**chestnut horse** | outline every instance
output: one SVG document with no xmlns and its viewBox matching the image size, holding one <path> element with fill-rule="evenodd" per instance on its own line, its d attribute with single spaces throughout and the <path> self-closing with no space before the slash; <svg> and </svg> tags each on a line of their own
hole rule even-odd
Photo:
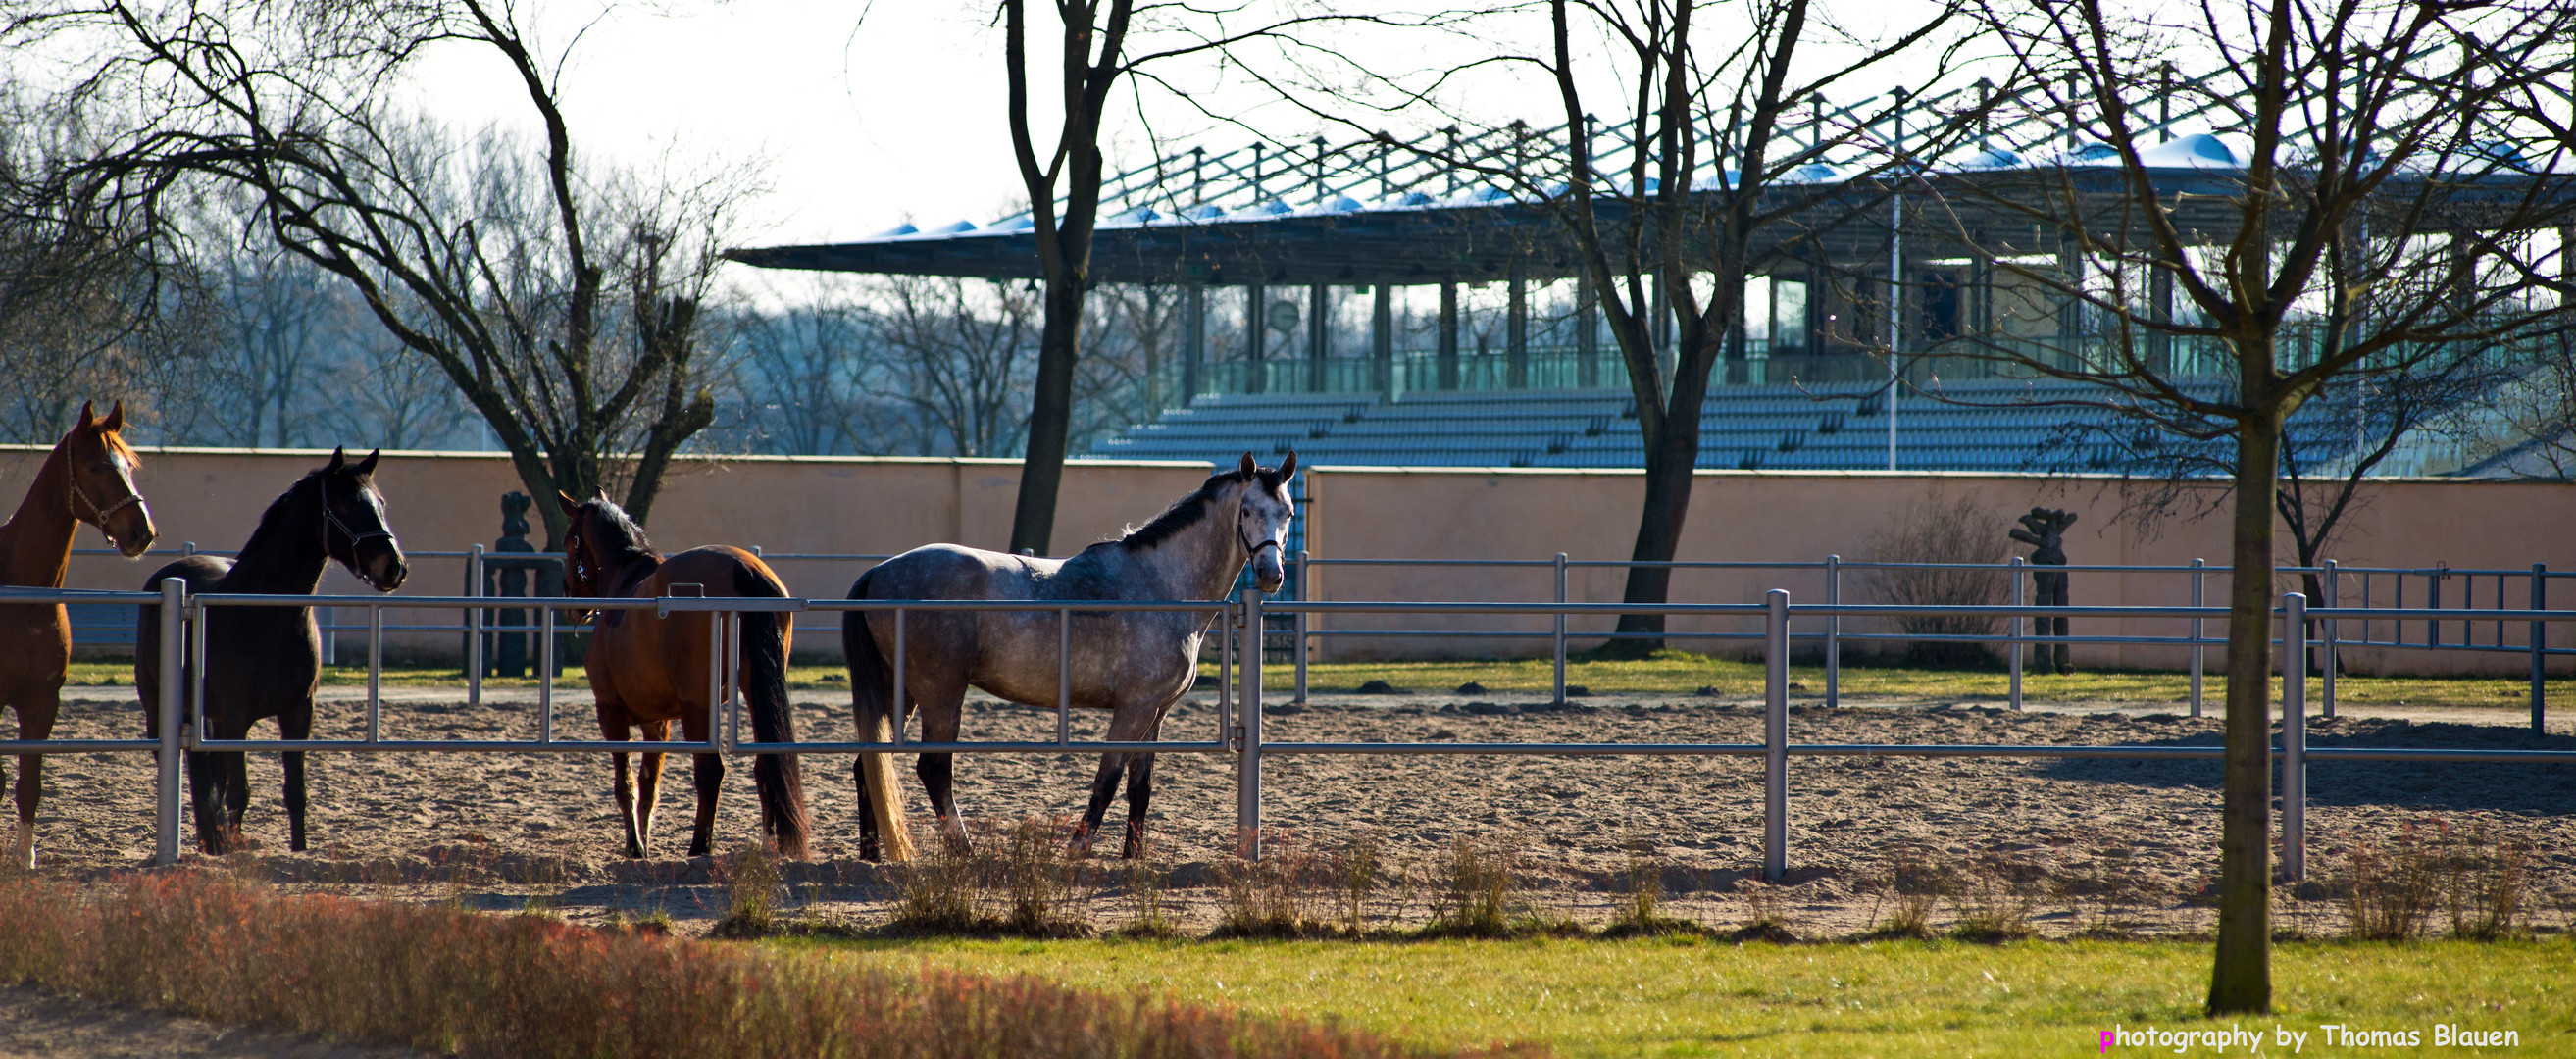
<svg viewBox="0 0 2576 1059">
<path fill-rule="evenodd" d="M 1293 451 L 1275 468 L 1258 466 L 1250 453 L 1141 527 L 1063 560 L 1017 556 L 950 545 L 929 545 L 891 558 L 860 577 L 848 595 L 855 600 L 1218 600 L 1226 596 L 1248 563 L 1262 592 L 1276 591 L 1284 579 L 1280 546 L 1296 511 L 1289 484 L 1297 464 Z M 860 739 L 887 743 L 903 716 L 919 708 L 924 742 L 953 742 L 959 735 L 961 705 L 970 685 L 1011 703 L 1054 709 L 1059 694 L 1059 616 L 1053 611 L 916 611 L 906 614 L 904 688 L 899 699 L 893 689 L 894 613 L 890 610 L 849 611 L 843 628 Z M 1075 611 L 1071 613 L 1070 707 L 1110 711 L 1108 742 L 1156 741 L 1165 712 L 1193 685 L 1202 638 L 1217 615 L 1211 612 Z M 1141 856 L 1154 754 L 1108 753 L 1101 759 L 1075 843 L 1085 849 L 1114 796 L 1123 770 L 1127 780 L 1126 857 Z M 905 859 L 910 853 L 886 753 L 869 753 L 856 764 L 863 857 Z M 966 834 L 953 797 L 951 753 L 922 753 L 915 767 L 950 842 L 963 844 Z"/>
<path fill-rule="evenodd" d="M 146 505 L 132 483 L 135 455 L 118 435 L 124 419 L 120 400 L 102 421 L 85 402 L 78 422 L 49 453 L 15 516 L 0 526 L 0 586 L 60 589 L 64 583 L 76 527 L 83 522 L 97 527 L 120 553 L 131 559 L 146 551 L 157 535 Z M 68 671 L 71 640 L 65 608 L 59 604 L 0 605 L 0 685 L 0 707 L 17 710 L 20 740 L 48 739 L 58 714 L 60 690 Z M 19 816 L 11 862 L 27 869 L 35 865 L 34 825 L 41 796 L 42 755 L 22 755 L 15 797 Z"/>
<path fill-rule="evenodd" d="M 336 448 L 327 466 L 308 473 L 271 504 L 235 559 L 199 554 L 167 564 L 152 575 L 145 588 L 157 592 L 163 580 L 182 578 L 192 593 L 310 595 L 316 591 L 328 562 L 336 560 L 373 589 L 391 593 L 409 573 L 398 544 L 384 522 L 383 499 L 371 480 L 378 454 L 350 464 Z M 205 608 L 204 739 L 242 740 L 256 721 L 274 716 L 283 740 L 309 739 L 321 665 L 320 639 L 311 607 L 213 607 Z M 199 844 L 207 853 L 221 855 L 234 849 L 248 799 L 245 753 L 204 750 L 186 755 Z M 159 737 L 159 623 L 148 611 L 137 627 L 136 676 L 148 734 Z M 306 796 L 303 752 L 281 753 L 292 851 L 306 850 Z M 182 674 L 185 687 L 196 675 Z"/>
<path fill-rule="evenodd" d="M 686 741 L 708 738 L 710 639 L 717 615 L 697 611 L 661 617 L 651 610 L 599 610 L 583 662 L 595 695 L 598 722 L 607 741 L 624 742 L 637 727 L 646 741 L 668 740 L 673 719 L 680 720 Z M 655 552 L 642 530 L 621 508 L 603 498 L 581 503 L 559 493 L 559 503 L 570 520 L 565 535 L 566 597 L 649 598 L 668 595 L 674 585 L 693 585 L 706 597 L 784 598 L 787 590 L 772 570 L 750 552 L 727 546 L 706 546 L 664 557 Z M 741 615 L 741 686 L 758 742 L 793 742 L 795 737 L 786 684 L 786 658 L 792 639 L 792 616 L 782 612 L 746 612 Z M 764 833 L 785 857 L 801 860 L 808 856 L 808 820 L 799 762 L 794 754 L 760 754 L 753 767 Z M 631 786 L 626 753 L 614 753 L 615 799 L 625 825 L 627 857 L 646 856 L 664 754 L 645 752 L 637 783 Z M 713 826 L 726 766 L 720 754 L 694 754 L 693 771 L 698 800 L 690 856 L 706 856 L 712 851 Z"/>
</svg>

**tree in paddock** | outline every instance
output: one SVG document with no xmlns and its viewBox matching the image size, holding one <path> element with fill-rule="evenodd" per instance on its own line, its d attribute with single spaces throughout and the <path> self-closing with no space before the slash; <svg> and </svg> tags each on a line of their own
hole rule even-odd
<svg viewBox="0 0 2576 1059">
<path fill-rule="evenodd" d="M 0 42 L 57 63 L 58 103 L 97 115 L 89 156 L 65 168 L 51 190 L 55 199 L 177 240 L 180 200 L 221 189 L 249 200 L 246 228 L 354 288 L 377 324 L 413 355 L 432 363 L 490 428 L 531 495 L 590 495 L 622 483 L 627 511 L 645 517 L 671 455 L 714 417 L 699 323 L 720 245 L 749 182 L 735 175 L 644 175 L 581 162 L 557 83 L 566 55 L 541 53 L 517 6 L 474 0 L 362 7 L 227 0 L 171 8 L 108 0 L 0 0 Z M 408 76 L 428 56 L 464 52 L 496 65 L 518 89 L 532 138 L 492 131 L 460 138 L 404 110 Z M 565 524 L 553 505 L 540 505 L 553 549 Z"/>
<path fill-rule="evenodd" d="M 2100 397 L 2084 399 L 2158 431 L 2225 444 L 2232 510 L 2219 922 L 2207 1008 L 2213 1015 L 2270 1010 L 2269 643 L 2285 421 L 2335 384 L 2431 371 L 2447 357 L 2503 355 L 2566 324 L 2565 244 L 2552 236 L 2576 219 L 2576 168 L 2563 96 L 2576 8 L 2545 0 L 2454 7 L 2371 0 L 2333 4 L 2279 0 L 2252 7 L 2117 8 L 2097 0 L 1987 0 L 1980 12 L 2021 86 L 1997 111 L 2083 140 L 2057 162 L 1929 179 L 1934 207 L 1919 214 L 2067 320 L 2053 339 L 1986 331 L 1949 346 L 1952 362 L 1984 361 L 2001 373 L 2084 382 Z M 2156 141 L 2170 129 L 2166 106 L 2235 133 L 2233 141 Z M 2178 82 L 2167 62 L 2213 72 Z"/>
<path fill-rule="evenodd" d="M 1904 145 L 1883 135 L 1903 102 L 1836 123 L 1821 115 L 1826 90 L 1903 66 L 1936 82 L 1946 78 L 1953 61 L 1942 34 L 1963 23 L 1960 5 L 1942 0 L 1882 36 L 1859 36 L 1826 16 L 1812 0 L 1761 0 L 1722 8 L 1684 0 L 1589 3 L 1550 0 L 1543 40 L 1531 48 L 1484 55 L 1467 65 L 1404 76 L 1381 75 L 1343 54 L 1300 52 L 1283 63 L 1297 72 L 1273 77 L 1309 115 L 1365 134 L 1386 116 L 1428 112 L 1453 121 L 1464 117 L 1449 88 L 1489 68 L 1541 74 L 1553 88 L 1568 135 L 1558 144 L 1514 123 L 1510 136 L 1409 142 L 1374 132 L 1384 146 L 1475 175 L 1512 192 L 1551 222 L 1516 251 L 1570 257 L 1602 313 L 1628 375 L 1644 449 L 1645 493 L 1630 559 L 1649 565 L 1676 558 L 1699 464 L 1704 401 L 1730 355 L 1741 357 L 1747 279 L 1793 264 L 1823 270 L 1826 256 L 1814 236 L 1884 201 L 1874 182 L 1911 154 L 1931 153 L 1955 139 L 1971 114 L 1917 115 Z M 1662 647 L 1663 615 L 1625 614 L 1603 652 L 1612 657 L 1643 657 Z M 1629 115 L 1612 151 L 1599 153 L 1588 89 L 1613 84 Z M 1669 601 L 1670 567 L 1643 565 L 1629 568 L 1621 602 L 1651 606 Z M 1473 19 L 1430 27 L 1511 37 L 1528 7 L 1508 4 Z M 1849 182 L 1800 180 L 1799 169 L 1857 157 L 1873 160 L 1835 172 Z"/>
<path fill-rule="evenodd" d="M 1085 334 L 1086 300 L 1092 287 L 1090 254 L 1101 195 L 1103 125 L 1121 79 L 1168 87 L 1163 78 L 1148 69 L 1197 58 L 1216 58 L 1249 41 L 1292 41 L 1303 33 L 1340 23 L 1387 24 L 1400 20 L 1284 7 L 1278 16 L 1246 18 L 1244 28 L 1228 28 L 1228 18 L 1245 14 L 1243 7 L 1217 13 L 1176 5 L 1136 4 L 1131 0 L 1070 0 L 1055 5 L 1057 54 L 1053 69 L 1032 54 L 1027 0 L 1002 0 L 1009 133 L 1029 212 L 1042 284 L 1038 351 L 1010 549 L 1048 554 L 1064 464 L 1076 420 L 1075 396 Z M 1060 93 L 1056 108 L 1041 116 L 1032 106 L 1031 73 L 1053 76 Z M 1056 134 L 1041 154 L 1040 116 L 1056 121 Z"/>
</svg>

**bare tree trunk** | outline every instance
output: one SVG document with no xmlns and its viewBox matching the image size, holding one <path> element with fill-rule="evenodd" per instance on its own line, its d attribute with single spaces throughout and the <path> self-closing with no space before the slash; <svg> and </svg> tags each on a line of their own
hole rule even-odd
<svg viewBox="0 0 2576 1059">
<path fill-rule="evenodd" d="M 2230 584 L 2218 931 L 2208 1009 L 2212 1015 L 2268 1012 L 2272 1006 L 2268 963 L 2269 923 L 2271 771 L 2269 644 L 2279 417 L 2267 411 L 2239 422 Z M 2269 371 L 2269 348 L 2241 353 L 2246 375 Z M 2249 393 L 2262 383 L 2247 379 Z"/>
<path fill-rule="evenodd" d="M 1079 276 L 1063 283 L 1051 277 L 1046 285 L 1038 369 L 1010 545 L 1012 552 L 1027 550 L 1040 555 L 1048 554 L 1067 449 L 1072 407 L 1072 384 L 1079 352 L 1077 344 L 1084 308 Z"/>
</svg>

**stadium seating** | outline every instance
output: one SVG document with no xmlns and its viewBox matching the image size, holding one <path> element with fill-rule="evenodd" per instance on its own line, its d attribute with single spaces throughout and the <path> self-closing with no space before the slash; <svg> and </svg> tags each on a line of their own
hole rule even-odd
<svg viewBox="0 0 2576 1059">
<path fill-rule="evenodd" d="M 1247 450 L 1266 456 L 1296 450 L 1307 464 L 1572 468 L 1630 468 L 1643 466 L 1642 440 L 1629 395 L 1616 390 L 1417 392 L 1387 404 L 1367 394 L 1211 395 L 1109 438 L 1088 452 L 1094 458 L 1229 460 Z M 1947 471 L 2120 471 L 2140 466 L 2138 441 L 2153 439 L 2151 430 L 2110 410 L 2070 403 L 2107 396 L 2098 389 L 2075 383 L 2001 380 L 1944 384 L 1937 397 L 1910 393 L 1900 400 L 1896 425 L 1899 469 Z M 1823 386 L 1736 386 L 1712 391 L 1703 409 L 1699 466 L 1712 469 L 1865 470 L 1887 467 L 1887 419 L 1880 388 L 1863 383 Z M 2197 387 L 2216 397 L 2219 383 Z"/>
</svg>

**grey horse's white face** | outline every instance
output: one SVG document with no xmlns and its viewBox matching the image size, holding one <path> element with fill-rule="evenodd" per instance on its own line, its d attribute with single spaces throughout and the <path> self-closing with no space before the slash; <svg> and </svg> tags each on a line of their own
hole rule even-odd
<svg viewBox="0 0 2576 1059">
<path fill-rule="evenodd" d="M 1251 473 L 1241 495 L 1236 528 L 1239 543 L 1248 551 L 1256 585 L 1265 593 L 1278 592 L 1285 578 L 1283 550 L 1294 514 L 1292 486 L 1296 456 L 1291 452 L 1279 467 L 1276 488 L 1264 488 L 1264 476 Z M 1252 459 L 1247 453 L 1244 464 L 1249 468 Z"/>
</svg>

